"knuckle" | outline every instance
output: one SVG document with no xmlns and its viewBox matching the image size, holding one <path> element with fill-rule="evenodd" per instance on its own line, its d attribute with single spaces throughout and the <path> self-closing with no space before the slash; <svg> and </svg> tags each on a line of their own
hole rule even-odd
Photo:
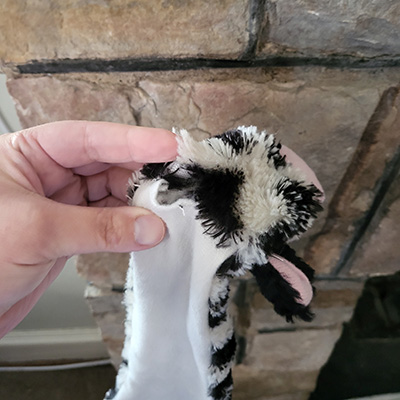
<svg viewBox="0 0 400 400">
<path fill-rule="evenodd" d="M 100 240 L 106 249 L 111 250 L 118 247 L 122 243 L 124 235 L 123 234 L 123 228 L 120 219 L 110 210 L 105 209 L 100 211 L 98 217 L 98 223 L 99 227 L 98 232 Z"/>
<path fill-rule="evenodd" d="M 99 159 L 99 155 L 96 146 L 94 142 L 95 136 L 92 131 L 89 124 L 87 124 L 84 133 L 84 141 L 83 139 L 84 146 L 84 150 L 88 158 L 93 161 L 97 161 Z"/>
</svg>

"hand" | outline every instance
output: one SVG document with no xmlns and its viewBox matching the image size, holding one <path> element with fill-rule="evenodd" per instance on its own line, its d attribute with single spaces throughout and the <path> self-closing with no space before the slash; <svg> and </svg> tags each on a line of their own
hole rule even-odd
<svg viewBox="0 0 400 400">
<path fill-rule="evenodd" d="M 147 162 L 160 162 L 173 160 L 176 156 L 176 143 L 173 133 L 163 130 L 128 126 L 110 123 L 65 121 L 43 125 L 15 133 L 0 136 L 0 338 L 13 328 L 27 315 L 44 291 L 60 273 L 67 259 L 72 255 L 99 251 L 124 252 L 146 249 L 162 241 L 165 231 L 164 223 L 148 210 L 127 206 L 126 189 L 132 171 Z"/>
</svg>

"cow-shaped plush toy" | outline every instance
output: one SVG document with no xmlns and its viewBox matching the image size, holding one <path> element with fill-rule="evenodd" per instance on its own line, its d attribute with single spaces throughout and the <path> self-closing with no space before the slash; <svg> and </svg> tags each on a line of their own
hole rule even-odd
<svg viewBox="0 0 400 400">
<path fill-rule="evenodd" d="M 132 254 L 126 282 L 125 303 L 127 315 L 125 327 L 126 337 L 115 388 L 106 393 L 106 400 L 230 400 L 233 385 L 231 372 L 235 351 L 235 336 L 231 317 L 228 312 L 229 280 L 250 271 L 254 275 L 262 293 L 274 306 L 275 311 L 291 322 L 295 316 L 307 321 L 312 319 L 309 304 L 313 295 L 312 281 L 313 271 L 286 243 L 309 229 L 320 208 L 323 197 L 321 186 L 312 171 L 295 153 L 277 143 L 273 135 L 257 131 L 257 127 L 241 127 L 216 137 L 196 142 L 185 129 L 177 133 L 178 145 L 178 157 L 176 161 L 163 164 L 148 164 L 135 176 L 129 190 L 132 205 L 149 208 L 166 222 L 167 234 L 162 243 L 154 248 Z"/>
</svg>

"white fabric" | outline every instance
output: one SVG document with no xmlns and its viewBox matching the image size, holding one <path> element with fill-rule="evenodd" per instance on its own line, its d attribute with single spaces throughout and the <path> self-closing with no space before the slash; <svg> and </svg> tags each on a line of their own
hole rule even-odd
<svg viewBox="0 0 400 400">
<path fill-rule="evenodd" d="M 208 322 L 208 304 L 213 278 L 219 265 L 234 252 L 235 248 L 217 248 L 214 240 L 203 233 L 204 229 L 195 217 L 196 213 L 194 201 L 188 200 L 179 200 L 171 205 L 160 205 L 156 199 L 161 181 L 143 183 L 136 191 L 133 205 L 149 208 L 163 219 L 167 226 L 167 234 L 162 243 L 155 248 L 132 254 L 130 269 L 132 273 L 133 303 L 131 318 L 131 343 L 124 349 L 123 356 L 129 360 L 128 370 L 125 381 L 119 389 L 114 400 L 186 400 L 209 400 L 207 393 L 207 373 L 210 366 L 210 350 L 211 340 Z"/>
</svg>

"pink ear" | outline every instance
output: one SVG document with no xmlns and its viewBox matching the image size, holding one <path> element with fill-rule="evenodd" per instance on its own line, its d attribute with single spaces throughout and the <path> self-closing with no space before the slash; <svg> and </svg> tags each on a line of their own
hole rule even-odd
<svg viewBox="0 0 400 400">
<path fill-rule="evenodd" d="M 295 301 L 304 306 L 308 306 L 312 299 L 313 295 L 313 289 L 311 284 L 306 275 L 293 264 L 287 260 L 274 254 L 267 259 L 272 265 L 289 284 L 290 286 L 298 292 L 300 297 Z"/>
<path fill-rule="evenodd" d="M 291 164 L 296 168 L 302 171 L 306 177 L 307 183 L 311 183 L 315 186 L 321 191 L 322 195 L 320 199 L 321 203 L 325 200 L 324 192 L 322 186 L 319 181 L 312 169 L 308 166 L 304 160 L 300 157 L 292 150 L 286 146 L 282 145 L 280 152 L 281 154 L 286 156 L 287 162 Z"/>
</svg>

